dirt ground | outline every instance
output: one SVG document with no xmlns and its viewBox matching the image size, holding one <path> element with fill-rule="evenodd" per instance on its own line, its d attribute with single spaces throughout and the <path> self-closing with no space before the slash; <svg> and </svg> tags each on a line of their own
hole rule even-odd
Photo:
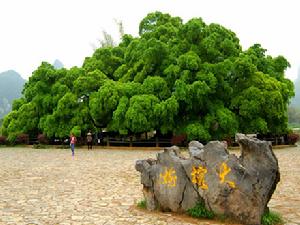
<svg viewBox="0 0 300 225">
<path fill-rule="evenodd" d="M 114 150 L 100 149 L 89 151 L 85 149 L 76 149 L 75 157 L 72 158 L 70 150 L 52 149 L 43 149 L 39 150 L 28 148 L 0 148 L 0 224 L 15 224 L 19 225 L 38 224 L 47 224 L 51 225 L 58 224 L 64 225 L 71 224 L 82 224 L 93 225 L 98 224 L 115 225 L 140 224 L 159 225 L 168 224 L 172 225 L 193 224 L 222 224 L 215 221 L 202 221 L 190 218 L 186 216 L 157 212 L 149 212 L 136 208 L 136 203 L 142 199 L 142 187 L 140 183 L 140 175 L 134 168 L 136 159 L 154 158 L 158 151 L 132 150 Z M 300 224 L 300 147 L 274 150 L 279 160 L 281 180 L 269 204 L 271 210 L 278 212 L 283 216 L 287 224 Z"/>
</svg>

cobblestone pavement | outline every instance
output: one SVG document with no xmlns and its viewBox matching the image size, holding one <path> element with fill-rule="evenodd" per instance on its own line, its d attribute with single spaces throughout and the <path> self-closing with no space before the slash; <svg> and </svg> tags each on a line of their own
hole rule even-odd
<svg viewBox="0 0 300 225">
<path fill-rule="evenodd" d="M 107 150 L 101 149 L 90 151 L 83 149 L 77 149 L 74 159 L 69 150 L 56 149 L 37 150 L 29 148 L 0 148 L 0 224 L 15 224 L 19 225 L 48 224 L 52 225 L 57 224 L 65 225 L 72 224 L 85 224 L 89 225 L 100 224 L 112 225 L 149 224 L 168 224 L 172 225 L 191 224 L 199 224 L 218 225 L 217 221 L 201 221 L 181 215 L 157 212 L 149 212 L 135 208 L 136 203 L 143 198 L 141 189 L 139 173 L 135 171 L 134 166 L 136 160 L 150 157 L 154 158 L 157 151 L 121 150 Z M 271 209 L 282 214 L 288 224 L 300 224 L 300 148 L 294 148 L 274 150 L 279 159 L 281 174 L 281 180 L 273 197 L 269 204 Z"/>
</svg>

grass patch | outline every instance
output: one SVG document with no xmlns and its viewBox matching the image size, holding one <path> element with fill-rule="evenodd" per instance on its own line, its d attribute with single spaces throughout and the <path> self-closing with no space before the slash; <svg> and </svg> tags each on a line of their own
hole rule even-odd
<svg viewBox="0 0 300 225">
<path fill-rule="evenodd" d="M 284 224 L 284 222 L 280 214 L 279 214 L 275 212 L 270 211 L 266 213 L 262 216 L 261 224 L 262 222 L 262 225 L 279 225 Z"/>
<path fill-rule="evenodd" d="M 213 219 L 215 216 L 215 214 L 211 211 L 205 208 L 205 207 L 204 203 L 200 202 L 198 203 L 197 203 L 194 207 L 187 210 L 187 214 L 193 217 L 198 218 Z"/>
<path fill-rule="evenodd" d="M 59 149 L 70 149 L 70 145 L 57 145 L 56 148 Z M 75 146 L 75 150 L 76 148 L 78 146 Z"/>
<path fill-rule="evenodd" d="M 147 207 L 146 200 L 144 200 L 146 199 L 142 200 L 137 203 L 137 207 L 141 208 L 142 209 L 146 209 Z"/>
<path fill-rule="evenodd" d="M 40 144 L 34 144 L 33 147 L 35 149 L 46 149 L 50 147 L 48 145 Z"/>
</svg>

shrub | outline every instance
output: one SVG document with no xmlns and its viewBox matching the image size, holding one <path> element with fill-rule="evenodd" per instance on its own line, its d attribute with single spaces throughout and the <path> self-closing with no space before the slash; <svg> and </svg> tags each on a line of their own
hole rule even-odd
<svg viewBox="0 0 300 225">
<path fill-rule="evenodd" d="M 138 207 L 142 209 L 146 209 L 147 207 L 146 200 L 142 200 L 138 202 L 137 205 Z"/>
<path fill-rule="evenodd" d="M 16 143 L 19 144 L 28 144 L 29 142 L 29 138 L 28 134 L 27 134 L 21 133 L 23 134 L 19 134 L 16 139 Z"/>
<path fill-rule="evenodd" d="M 7 138 L 4 136 L 0 136 L 0 145 L 2 145 L 6 144 Z"/>
<path fill-rule="evenodd" d="M 187 214 L 193 217 L 200 218 L 213 219 L 215 216 L 213 212 L 207 209 L 206 208 L 203 202 L 198 202 L 200 203 L 197 203 L 194 207 L 187 210 Z"/>
<path fill-rule="evenodd" d="M 186 137 L 187 139 L 186 134 L 181 134 L 179 135 L 173 135 L 171 140 L 171 144 L 174 145 L 179 145 L 183 143 L 186 139 Z"/>
<path fill-rule="evenodd" d="M 7 140 L 7 144 L 8 142 L 11 146 L 12 145 L 16 144 L 17 134 L 16 133 L 12 133 L 8 135 Z"/>
<path fill-rule="evenodd" d="M 288 134 L 288 143 L 292 145 L 293 145 L 300 140 L 300 135 L 295 133 L 290 133 L 292 134 Z"/>
<path fill-rule="evenodd" d="M 185 131 L 187 135 L 188 141 L 197 140 L 201 142 L 205 142 L 210 140 L 211 138 L 211 137 L 208 131 L 201 123 L 197 122 L 193 123 L 190 123 L 185 129 Z"/>
<path fill-rule="evenodd" d="M 284 222 L 281 216 L 277 213 L 270 211 L 266 213 L 265 213 L 262 217 L 261 221 L 262 225 L 275 225 L 284 224 Z"/>
<path fill-rule="evenodd" d="M 43 134 L 39 134 L 37 138 L 38 139 L 38 143 L 41 144 L 48 144 L 48 142 L 49 142 L 47 137 Z"/>
</svg>

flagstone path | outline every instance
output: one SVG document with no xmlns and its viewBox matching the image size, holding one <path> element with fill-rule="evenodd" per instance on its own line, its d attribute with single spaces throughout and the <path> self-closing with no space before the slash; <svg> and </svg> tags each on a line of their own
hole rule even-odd
<svg viewBox="0 0 300 225">
<path fill-rule="evenodd" d="M 136 224 L 155 225 L 165 225 L 202 224 L 213 225 L 222 224 L 215 221 L 201 221 L 181 215 L 157 212 L 148 212 L 137 208 L 135 204 L 143 198 L 140 182 L 140 174 L 134 168 L 136 159 L 154 158 L 158 151 L 124 150 L 110 150 L 100 149 L 89 151 L 85 149 L 76 149 L 76 153 L 73 159 L 69 150 L 53 149 L 38 150 L 29 148 L 0 148 L 0 225 L 12 224 L 21 225 L 42 225 L 46 224 L 53 225 L 57 224 L 66 225 L 76 224 L 97 225 L 131 225 Z M 275 153 L 279 159 L 281 180 L 273 197 L 269 204 L 271 209 L 282 214 L 288 224 L 300 224 L 300 147 L 275 150 Z"/>
</svg>

